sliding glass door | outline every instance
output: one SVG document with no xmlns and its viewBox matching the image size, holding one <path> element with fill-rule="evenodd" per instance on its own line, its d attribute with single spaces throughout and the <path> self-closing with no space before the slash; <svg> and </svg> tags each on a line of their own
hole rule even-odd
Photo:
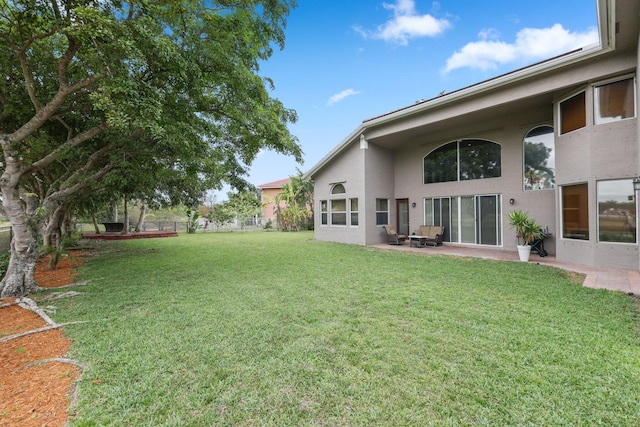
<svg viewBox="0 0 640 427">
<path fill-rule="evenodd" d="M 481 196 L 475 196 L 476 204 L 476 212 L 477 218 L 476 222 L 477 232 L 477 243 L 485 245 L 499 245 L 501 241 L 501 229 L 499 197 L 496 195 L 485 195 Z"/>
<path fill-rule="evenodd" d="M 425 225 L 445 225 L 445 235 L 443 240 L 447 242 L 489 245 L 498 246 L 502 244 L 501 199 L 500 195 L 472 195 L 470 196 L 463 196 L 436 198 L 428 198 L 424 199 L 425 213 Z"/>
</svg>

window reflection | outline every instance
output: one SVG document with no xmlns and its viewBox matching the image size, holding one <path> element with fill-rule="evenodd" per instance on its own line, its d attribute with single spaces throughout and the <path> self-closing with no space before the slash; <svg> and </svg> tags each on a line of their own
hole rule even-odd
<svg viewBox="0 0 640 427">
<path fill-rule="evenodd" d="M 621 179 L 617 180 L 599 181 L 597 184 L 599 241 L 632 243 L 636 243 L 636 205 L 632 180 L 630 179 Z"/>
<path fill-rule="evenodd" d="M 525 136 L 524 143 L 524 190 L 530 190 L 551 189 L 555 188 L 555 152 L 554 131 L 551 126 L 541 126 L 532 130 Z"/>
<path fill-rule="evenodd" d="M 492 141 L 469 139 L 448 143 L 439 147 L 423 158 L 424 184 L 499 177 L 501 176 L 501 146 Z"/>
</svg>

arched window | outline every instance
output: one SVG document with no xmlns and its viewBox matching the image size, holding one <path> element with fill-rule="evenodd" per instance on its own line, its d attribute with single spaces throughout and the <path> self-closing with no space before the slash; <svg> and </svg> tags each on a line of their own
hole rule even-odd
<svg viewBox="0 0 640 427">
<path fill-rule="evenodd" d="M 555 139 L 553 127 L 544 125 L 537 127 L 528 132 L 524 139 L 523 145 L 524 161 L 523 181 L 525 190 L 530 190 L 551 189 L 555 188 Z"/>
<path fill-rule="evenodd" d="M 344 185 L 340 183 L 336 184 L 335 184 L 332 189 L 331 192 L 332 195 L 338 194 L 342 194 L 346 193 L 346 191 Z"/>
<path fill-rule="evenodd" d="M 501 145 L 487 140 L 466 139 L 445 144 L 439 147 L 424 157 L 424 184 L 499 177 L 501 176 Z"/>
</svg>

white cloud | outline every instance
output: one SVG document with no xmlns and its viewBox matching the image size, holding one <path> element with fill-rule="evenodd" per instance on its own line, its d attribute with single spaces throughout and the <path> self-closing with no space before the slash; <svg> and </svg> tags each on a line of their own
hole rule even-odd
<svg viewBox="0 0 640 427">
<path fill-rule="evenodd" d="M 556 24 L 551 27 L 539 29 L 533 28 L 526 28 L 518 32 L 515 43 L 510 44 L 496 39 L 497 33 L 492 30 L 482 30 L 479 35 L 480 41 L 469 43 L 449 57 L 443 70 L 446 73 L 458 68 L 467 68 L 485 70 L 494 70 L 507 63 L 546 59 L 582 47 L 593 44 L 598 42 L 598 34 L 595 28 L 582 32 L 571 32 L 563 28 L 562 24 Z"/>
<path fill-rule="evenodd" d="M 327 103 L 328 107 L 336 103 L 341 101 L 346 98 L 350 96 L 359 94 L 360 92 L 357 91 L 353 89 L 347 89 L 330 97 Z"/>
<path fill-rule="evenodd" d="M 356 26 L 353 29 L 366 38 L 380 39 L 404 45 L 408 44 L 409 39 L 420 37 L 432 37 L 441 33 L 451 27 L 451 23 L 445 19 L 438 19 L 428 14 L 421 15 L 416 11 L 414 0 L 396 0 L 395 4 L 382 3 L 385 9 L 393 11 L 393 18 L 381 25 L 377 27 L 375 31 L 368 31 Z"/>
</svg>

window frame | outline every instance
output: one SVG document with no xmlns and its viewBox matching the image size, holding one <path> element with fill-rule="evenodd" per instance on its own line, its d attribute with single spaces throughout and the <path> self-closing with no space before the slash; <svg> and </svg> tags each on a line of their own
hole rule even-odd
<svg viewBox="0 0 640 427">
<path fill-rule="evenodd" d="M 329 203 L 328 205 L 328 200 L 320 200 L 320 210 L 319 208 L 321 215 L 321 225 L 326 226 L 328 226 L 328 209 Z"/>
<path fill-rule="evenodd" d="M 523 191 L 534 191 L 555 190 L 556 186 L 555 177 L 555 159 L 554 162 L 553 167 L 549 167 L 554 171 L 553 181 L 550 187 L 544 188 L 527 188 L 527 184 L 526 167 L 527 167 L 526 146 L 527 138 L 532 138 L 528 136 L 534 131 L 543 128 L 550 128 L 552 132 L 548 133 L 553 139 L 553 146 L 550 158 L 551 157 L 555 158 L 556 147 L 555 146 L 555 138 L 556 136 L 555 129 L 552 125 L 546 124 L 540 124 L 529 129 L 523 138 L 522 143 L 522 157 L 523 187 Z"/>
<path fill-rule="evenodd" d="M 389 224 L 389 200 L 391 199 L 385 198 L 376 198 L 376 226 L 387 225 Z M 384 201 L 386 204 L 386 210 L 379 210 L 379 201 Z M 383 214 L 387 215 L 386 216 L 386 221 L 382 222 L 380 220 L 380 215 L 382 215 Z"/>
<path fill-rule="evenodd" d="M 422 169 L 423 185 L 435 184 L 453 182 L 473 181 L 481 179 L 502 178 L 502 144 L 498 142 L 487 139 L 479 138 L 463 138 L 447 142 L 436 147 L 423 156 L 422 161 Z M 498 155 L 497 159 L 493 159 L 496 165 L 492 170 L 487 163 L 483 164 L 481 169 L 488 172 L 493 171 L 498 173 L 493 176 L 465 177 L 468 170 L 464 170 L 464 166 L 472 165 L 473 156 L 462 156 L 467 153 L 468 147 L 476 147 L 490 147 L 497 150 Z M 455 147 L 446 151 L 452 152 L 455 151 L 455 165 L 451 164 L 443 165 L 447 172 L 443 173 L 439 170 L 429 172 L 426 165 L 428 158 L 437 152 L 446 153 L 442 149 L 446 147 Z M 434 174 L 437 179 L 441 174 L 441 179 L 432 181 L 427 179 L 427 176 L 432 177 Z M 464 142 L 468 142 L 468 146 L 463 146 Z M 448 169 L 455 169 L 455 173 L 453 173 Z M 447 160 L 446 155 L 443 155 L 443 160 Z M 437 160 L 437 158 L 429 160 L 432 161 Z M 455 177 L 449 175 L 455 175 Z"/>
<path fill-rule="evenodd" d="M 348 225 L 354 227 L 358 227 L 359 225 L 359 203 L 358 198 L 349 198 L 348 201 L 347 205 L 348 211 L 348 219 L 349 217 Z M 355 200 L 355 209 L 354 211 L 353 207 L 353 203 Z M 354 223 L 354 219 L 355 217 L 355 221 Z"/>
<path fill-rule="evenodd" d="M 635 118 L 637 117 L 637 98 L 636 94 L 637 90 L 637 83 L 635 74 L 629 74 L 620 76 L 597 82 L 592 85 L 593 97 L 593 119 L 594 125 L 606 124 Z M 633 85 L 632 91 L 633 101 L 633 115 L 631 116 L 620 118 L 598 118 L 597 114 L 597 109 L 599 105 L 599 89 L 606 86 L 621 82 L 627 80 L 631 80 Z"/>
<path fill-rule="evenodd" d="M 635 245 L 638 240 L 638 236 L 637 227 L 638 223 L 637 216 L 637 197 L 636 192 L 633 188 L 633 178 L 616 178 L 614 179 L 605 179 L 596 181 L 597 231 L 598 242 Z M 619 205 L 617 201 L 610 198 L 601 201 L 601 184 L 609 183 L 618 182 L 630 190 L 626 192 L 627 200 Z M 614 209 L 615 214 L 612 220 L 609 215 L 604 215 L 606 205 L 613 202 L 621 208 L 626 207 L 629 209 Z M 604 218 L 606 217 L 608 223 L 616 222 L 614 229 L 600 229 Z M 619 238 L 608 240 L 602 238 L 604 233 L 611 233 Z M 621 239 L 625 231 L 632 233 L 632 241 Z M 625 193 L 617 193 L 613 196 L 623 196 Z M 633 223 L 631 221 L 632 217 Z"/>
<path fill-rule="evenodd" d="M 566 135 L 572 132 L 582 129 L 586 128 L 587 124 L 586 122 L 587 114 L 587 105 L 586 88 L 581 88 L 583 89 L 578 90 L 563 98 L 559 99 L 557 103 L 558 123 L 559 125 L 557 131 L 559 136 Z M 584 125 L 564 131 L 563 121 L 562 104 L 573 98 L 578 97 L 576 96 L 582 95 L 584 99 Z"/>
<path fill-rule="evenodd" d="M 577 182 L 579 183 L 568 184 L 560 186 L 560 200 L 561 204 L 560 209 L 561 214 L 560 223 L 561 237 L 565 239 L 589 241 L 591 237 L 591 231 L 589 227 L 590 204 L 589 197 L 589 186 L 588 182 Z M 571 187 L 584 187 L 584 193 L 586 196 L 586 201 L 579 201 L 576 208 L 572 207 L 567 207 L 566 190 Z M 567 222 L 569 213 L 577 226 L 575 235 L 568 235 L 566 230 L 574 228 L 567 227 Z M 582 223 L 580 208 L 586 208 L 586 231 L 586 235 L 579 232 L 584 230 L 580 227 Z M 577 218 L 573 218 L 574 214 L 570 210 L 575 212 L 577 214 Z"/>
<path fill-rule="evenodd" d="M 338 195 L 345 194 L 346 192 L 346 187 L 345 189 L 343 182 L 333 183 L 332 185 L 330 193 L 332 195 Z"/>
<path fill-rule="evenodd" d="M 330 199 L 330 205 L 329 209 L 330 213 L 329 217 L 331 226 L 346 227 L 347 225 L 347 199 L 345 198 Z M 334 208 L 334 202 L 336 205 L 339 201 L 344 203 L 344 210 L 339 210 Z M 335 216 L 340 215 L 344 217 L 344 223 L 341 221 L 335 221 Z"/>
</svg>

